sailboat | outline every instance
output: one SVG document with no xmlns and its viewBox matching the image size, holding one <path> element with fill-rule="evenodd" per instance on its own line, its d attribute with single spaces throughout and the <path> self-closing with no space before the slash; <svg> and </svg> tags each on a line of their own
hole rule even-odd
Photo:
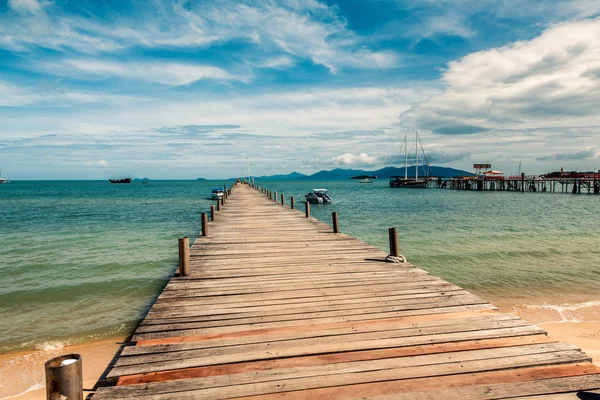
<svg viewBox="0 0 600 400">
<path fill-rule="evenodd" d="M 405 176 L 392 176 L 390 179 L 390 187 L 395 188 L 428 188 L 428 162 L 424 152 L 420 138 L 417 131 L 415 135 L 415 174 L 414 178 L 408 176 L 408 163 L 409 165 L 408 150 L 407 135 L 405 135 L 404 143 L 405 155 Z M 421 148 L 421 152 L 423 155 L 424 162 L 422 165 L 427 168 L 425 170 L 427 176 L 419 178 L 419 147 Z"/>
<path fill-rule="evenodd" d="M 7 183 L 9 183 L 9 181 L 7 180 L 5 175 L 3 171 L 1 169 L 0 172 L 0 184 Z"/>
</svg>

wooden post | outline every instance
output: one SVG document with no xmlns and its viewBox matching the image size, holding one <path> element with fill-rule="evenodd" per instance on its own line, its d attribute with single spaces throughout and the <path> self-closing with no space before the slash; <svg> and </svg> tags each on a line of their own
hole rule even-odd
<svg viewBox="0 0 600 400">
<path fill-rule="evenodd" d="M 333 233 L 339 233 L 338 214 L 337 212 L 333 212 L 332 215 L 333 229 Z"/>
<path fill-rule="evenodd" d="M 47 400 L 59 399 L 76 400 L 83 400 L 82 365 L 81 355 L 77 354 L 66 354 L 50 359 L 45 363 L 46 395 Z"/>
<path fill-rule="evenodd" d="M 294 199 L 293 195 L 290 199 L 291 203 L 290 207 L 292 208 L 290 209 L 294 209 Z"/>
<path fill-rule="evenodd" d="M 390 255 L 394 257 L 399 257 L 400 253 L 399 254 L 398 237 L 398 229 L 396 228 L 390 228 L 388 229 L 389 237 Z"/>
<path fill-rule="evenodd" d="M 524 192 L 525 190 L 525 173 L 521 173 L 521 192 Z"/>
<path fill-rule="evenodd" d="M 215 221 L 215 206 L 213 205 L 211 205 L 211 221 Z"/>
<path fill-rule="evenodd" d="M 309 218 L 310 216 L 310 204 L 307 200 L 305 203 L 305 214 L 306 218 Z"/>
<path fill-rule="evenodd" d="M 216 205 L 216 210 L 219 211 L 220 211 L 220 210 L 221 206 L 220 208 L 221 203 L 220 200 L 217 200 Z"/>
<path fill-rule="evenodd" d="M 273 201 L 277 202 L 277 191 L 274 192 Z"/>
<path fill-rule="evenodd" d="M 281 194 L 281 205 L 284 205 L 284 194 Z"/>
<path fill-rule="evenodd" d="M 188 237 L 179 238 L 179 276 L 185 276 L 189 275 L 190 262 L 189 257 L 190 259 L 189 252 L 189 241 Z"/>
<path fill-rule="evenodd" d="M 202 225 L 202 236 L 208 236 L 208 220 L 207 215 L 204 211 L 201 215 Z"/>
<path fill-rule="evenodd" d="M 220 199 L 221 206 L 225 205 L 224 204 L 224 199 L 222 196 Z"/>
</svg>

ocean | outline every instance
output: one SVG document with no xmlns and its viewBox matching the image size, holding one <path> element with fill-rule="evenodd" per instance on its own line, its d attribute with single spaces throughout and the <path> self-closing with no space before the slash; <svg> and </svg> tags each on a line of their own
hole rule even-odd
<svg viewBox="0 0 600 400">
<path fill-rule="evenodd" d="M 15 181 L 0 186 L 0 348 L 2 353 L 89 341 L 129 333 L 148 309 L 177 266 L 177 238 L 183 236 L 195 237 L 199 233 L 201 212 L 210 210 L 210 188 L 222 186 L 224 182 L 182 181 L 149 181 L 148 185 L 135 181 L 128 185 L 111 184 L 107 181 Z M 368 184 L 348 181 L 265 181 L 256 183 L 295 198 L 298 208 L 303 208 L 304 194 L 313 188 L 326 187 L 335 201 L 333 205 L 311 206 L 312 216 L 330 224 L 331 212 L 338 211 L 342 231 L 387 251 L 387 227 L 398 227 L 401 253 L 417 266 L 471 291 L 487 300 L 524 308 L 552 310 L 557 318 L 568 320 L 600 318 L 600 232 L 597 213 L 600 196 L 543 193 L 477 192 L 430 189 L 391 189 L 384 180 Z"/>
</svg>

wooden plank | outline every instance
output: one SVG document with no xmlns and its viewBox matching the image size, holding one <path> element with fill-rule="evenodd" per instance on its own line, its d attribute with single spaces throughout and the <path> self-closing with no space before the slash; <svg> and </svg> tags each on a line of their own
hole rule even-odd
<svg viewBox="0 0 600 400">
<path fill-rule="evenodd" d="M 199 400 L 215 400 L 286 393 L 286 398 L 307 398 L 306 396 L 298 397 L 299 392 L 313 389 L 314 398 L 338 399 L 343 398 L 358 398 L 357 393 L 352 390 L 362 385 L 374 391 L 374 386 L 387 387 L 391 382 L 400 382 L 407 384 L 406 380 L 415 380 L 434 376 L 439 379 L 443 376 L 469 374 L 545 366 L 555 366 L 560 364 L 589 363 L 589 358 L 584 356 L 580 352 L 567 351 L 561 352 L 494 358 L 493 362 L 487 359 L 452 363 L 427 365 L 412 365 L 398 368 L 394 367 L 358 372 L 343 369 L 324 376 L 316 372 L 305 377 L 296 370 L 288 373 L 266 375 L 269 381 L 252 380 L 248 383 L 246 374 L 224 376 L 225 380 L 218 376 L 176 381 L 174 389 L 166 393 L 151 394 L 153 390 L 159 390 L 166 383 L 158 384 L 151 383 L 141 385 L 144 395 L 154 399 L 179 399 L 178 394 L 185 391 L 188 399 L 190 395 Z M 122 386 L 117 394 L 122 397 L 127 393 L 128 387 L 133 397 L 140 398 L 136 387 Z M 597 366 L 594 370 L 600 372 Z"/>
<path fill-rule="evenodd" d="M 431 354 L 440 354 L 458 351 L 469 350 L 490 349 L 504 347 L 516 347 L 526 345 L 545 343 L 552 343 L 553 341 L 545 335 L 534 335 L 495 339 L 491 339 L 423 345 L 404 347 L 389 348 L 378 350 L 364 350 L 336 353 L 322 354 L 309 356 L 281 358 L 263 361 L 253 361 L 184 369 L 125 376 L 119 378 L 119 383 L 124 385 L 208 376 L 221 375 L 255 371 L 272 370 L 283 368 L 329 364 L 344 362 L 358 361 Z"/>
</svg>

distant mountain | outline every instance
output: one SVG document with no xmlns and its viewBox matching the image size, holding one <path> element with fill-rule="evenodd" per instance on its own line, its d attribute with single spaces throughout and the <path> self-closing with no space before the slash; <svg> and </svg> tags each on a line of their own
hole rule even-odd
<svg viewBox="0 0 600 400">
<path fill-rule="evenodd" d="M 283 174 L 276 175 L 266 176 L 255 177 L 255 179 L 268 180 L 289 180 L 302 179 L 307 178 L 307 175 L 295 171 L 291 173 L 283 175 Z"/>
<path fill-rule="evenodd" d="M 380 179 L 388 179 L 392 176 L 404 176 L 404 168 L 392 167 L 390 166 L 373 171 L 352 169 L 345 169 L 339 168 L 331 170 L 323 170 L 300 179 L 321 180 L 329 180 L 350 179 L 356 176 L 366 175 L 371 176 L 375 175 Z M 472 176 L 475 175 L 469 172 L 452 168 L 436 166 L 430 166 L 430 176 L 446 178 L 457 176 Z M 415 176 L 415 167 L 408 167 L 408 176 Z"/>
<path fill-rule="evenodd" d="M 429 175 L 434 177 L 438 177 L 447 178 L 458 176 L 474 176 L 474 174 L 466 171 L 447 167 L 433 166 L 429 166 Z M 392 167 L 386 167 L 373 172 L 379 178 L 384 179 L 388 179 L 392 176 L 404 176 L 405 173 L 404 168 Z M 415 167 L 408 167 L 408 176 L 415 176 Z M 421 169 L 419 172 L 421 173 Z"/>
<path fill-rule="evenodd" d="M 354 169 L 348 169 L 338 168 L 331 170 L 323 170 L 311 175 L 306 175 L 295 171 L 289 174 L 282 174 L 267 176 L 254 177 L 255 180 L 339 180 L 350 179 L 354 177 L 363 175 L 368 176 L 376 176 L 380 179 L 388 179 L 392 176 L 404 176 L 404 168 L 401 168 L 389 166 L 373 171 Z M 458 176 L 472 176 L 475 174 L 465 171 L 452 168 L 436 166 L 430 166 L 430 176 L 437 177 L 448 178 Z M 415 176 L 415 167 L 408 167 L 408 176 Z M 198 178 L 197 181 L 212 181 L 212 179 Z M 236 178 L 231 178 L 225 180 L 221 179 L 220 181 L 229 181 Z"/>
</svg>

